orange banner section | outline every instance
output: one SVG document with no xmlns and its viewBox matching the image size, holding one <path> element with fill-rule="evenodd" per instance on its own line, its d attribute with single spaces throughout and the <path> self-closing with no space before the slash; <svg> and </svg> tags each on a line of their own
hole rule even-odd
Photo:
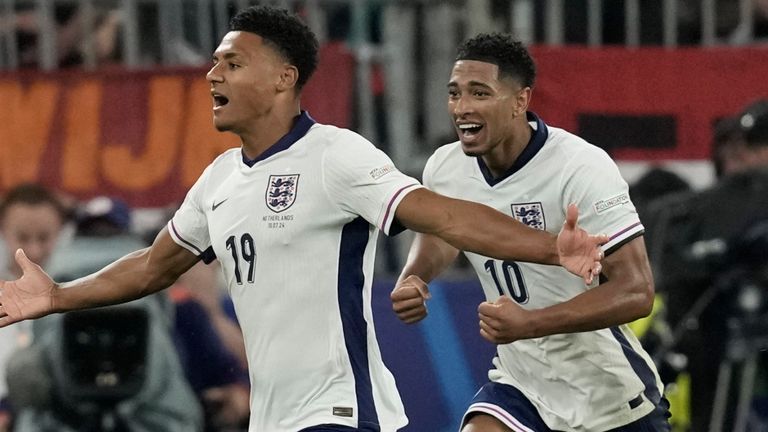
<svg viewBox="0 0 768 432">
<path fill-rule="evenodd" d="M 0 191 L 23 182 L 37 181 L 80 198 L 106 194 L 120 197 L 135 207 L 163 206 L 180 201 L 205 167 L 223 150 L 240 145 L 236 135 L 216 132 L 212 122 L 210 88 L 204 77 L 205 69 L 153 72 L 110 71 L 103 74 L 62 72 L 52 74 L 24 73 L 0 76 L 0 137 Z M 328 45 L 320 52 L 324 62 L 305 90 L 304 107 L 320 122 L 350 126 L 354 60 L 340 45 Z"/>
<path fill-rule="evenodd" d="M 535 47 L 532 51 L 538 67 L 538 80 L 530 108 L 539 114 L 549 123 L 575 132 L 579 132 L 578 115 L 599 114 L 641 116 L 669 116 L 674 119 L 676 126 L 675 142 L 665 149 L 620 148 L 611 153 L 615 158 L 627 160 L 668 159 L 709 159 L 713 124 L 717 119 L 737 113 L 748 103 L 758 98 L 768 97 L 768 48 L 722 48 L 669 50 L 661 48 L 624 49 L 620 48 L 589 49 L 572 47 L 562 48 Z M 616 141 L 622 139 L 620 131 L 615 136 Z"/>
</svg>

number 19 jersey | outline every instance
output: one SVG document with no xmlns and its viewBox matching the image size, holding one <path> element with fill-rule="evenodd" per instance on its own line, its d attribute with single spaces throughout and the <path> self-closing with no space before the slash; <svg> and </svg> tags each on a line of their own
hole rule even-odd
<svg viewBox="0 0 768 432">
<path fill-rule="evenodd" d="M 251 384 L 250 432 L 294 432 L 314 425 L 335 424 L 373 431 L 394 431 L 408 423 L 392 375 L 384 366 L 376 340 L 370 304 L 375 248 L 378 230 L 389 233 L 397 206 L 406 194 L 422 185 L 396 170 L 389 158 L 362 137 L 348 130 L 315 123 L 306 113 L 301 114 L 291 132 L 254 161 L 244 161 L 240 148 L 226 151 L 208 167 L 190 191 L 168 227 L 175 242 L 193 252 L 206 257 L 212 251 L 219 258 L 245 339 Z"/>
</svg>

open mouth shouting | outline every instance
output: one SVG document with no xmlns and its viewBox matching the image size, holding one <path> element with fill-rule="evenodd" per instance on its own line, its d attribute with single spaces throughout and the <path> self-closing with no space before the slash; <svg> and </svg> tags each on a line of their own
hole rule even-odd
<svg viewBox="0 0 768 432">
<path fill-rule="evenodd" d="M 483 125 L 476 123 L 465 123 L 459 124 L 457 126 L 460 132 L 460 135 L 465 138 L 470 138 L 476 135 L 480 132 L 483 127 Z"/>
<path fill-rule="evenodd" d="M 213 110 L 216 111 L 222 108 L 228 104 L 229 103 L 229 99 L 225 96 L 217 92 L 213 91 L 210 93 L 212 94 L 213 102 Z"/>
<path fill-rule="evenodd" d="M 456 126 L 458 134 L 460 141 L 464 144 L 471 144 L 475 143 L 479 140 L 481 132 L 484 130 L 484 125 L 480 123 L 474 122 L 466 122 L 462 123 L 457 123 Z"/>
</svg>

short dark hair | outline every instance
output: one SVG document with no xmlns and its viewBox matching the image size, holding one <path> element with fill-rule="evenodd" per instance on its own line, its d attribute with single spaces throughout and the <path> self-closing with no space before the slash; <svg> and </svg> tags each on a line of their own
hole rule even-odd
<svg viewBox="0 0 768 432">
<path fill-rule="evenodd" d="M 536 73 L 535 63 L 523 43 L 510 34 L 504 33 L 481 33 L 472 38 L 467 40 L 460 45 L 455 60 L 475 60 L 494 64 L 498 66 L 500 77 L 512 77 L 525 87 L 534 88 Z"/>
<path fill-rule="evenodd" d="M 303 21 L 293 14 L 284 9 L 267 6 L 252 6 L 238 12 L 230 21 L 230 31 L 243 31 L 255 34 L 261 37 L 287 60 L 298 69 L 298 74 L 296 86 L 299 91 L 307 82 L 317 67 L 319 54 L 319 44 L 315 35 Z"/>
<path fill-rule="evenodd" d="M 8 191 L 0 203 L 0 221 L 3 220 L 9 207 L 15 204 L 38 205 L 49 205 L 53 207 L 60 216 L 62 220 L 66 220 L 67 216 L 67 211 L 62 203 L 55 194 L 45 187 L 36 183 L 26 183 L 16 186 Z"/>
</svg>

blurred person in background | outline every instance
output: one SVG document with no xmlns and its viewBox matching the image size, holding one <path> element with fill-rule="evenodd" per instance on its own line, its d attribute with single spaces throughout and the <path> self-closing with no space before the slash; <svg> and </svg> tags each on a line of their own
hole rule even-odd
<svg viewBox="0 0 768 432">
<path fill-rule="evenodd" d="M 36 184 L 23 184 L 8 190 L 0 203 L 0 232 L 6 252 L 1 273 L 3 279 L 18 278 L 23 272 L 13 258 L 14 251 L 21 249 L 45 267 L 56 246 L 67 218 L 67 211 L 55 194 L 43 186 Z M 6 369 L 9 359 L 16 350 L 28 346 L 31 342 L 31 329 L 26 326 L 0 329 L 0 432 L 8 432 L 12 419 L 12 411 L 7 399 Z"/>
<path fill-rule="evenodd" d="M 660 206 L 665 209 L 670 205 L 688 199 L 693 193 L 693 189 L 687 181 L 669 169 L 654 166 L 629 186 L 629 194 L 645 229 L 643 236 L 653 265 L 653 257 L 650 251 L 654 250 L 656 244 L 654 236 L 657 232 L 654 228 L 663 212 L 659 211 Z"/>
<path fill-rule="evenodd" d="M 249 389 L 244 345 L 241 330 L 232 316 L 231 301 L 220 289 L 217 266 L 207 266 L 199 263 L 179 278 L 168 292 L 154 295 L 167 317 L 184 375 L 202 407 L 205 425 L 203 430 L 210 432 L 242 430 L 244 421 L 247 427 Z M 62 280 L 72 280 L 81 275 L 90 273 L 125 254 L 146 247 L 144 240 L 132 231 L 131 210 L 123 200 L 102 196 L 91 199 L 82 205 L 77 213 L 77 233 L 71 247 L 54 256 L 51 272 Z M 80 260 L 71 260 L 71 254 L 77 255 Z"/>
<path fill-rule="evenodd" d="M 745 144 L 738 116 L 730 116 L 718 120 L 715 125 L 713 135 L 711 160 L 715 173 L 716 180 L 721 180 L 725 175 L 729 175 L 743 170 L 745 162 Z"/>
<path fill-rule="evenodd" d="M 75 312 L 65 315 L 53 315 L 33 323 L 34 343 L 26 349 L 15 352 L 9 363 L 9 398 L 18 412 L 15 432 L 194 432 L 203 430 L 202 411 L 187 380 L 175 346 L 173 305 L 164 295 L 158 294 L 118 306 L 99 309 L 97 314 Z M 72 280 L 93 272 L 119 257 L 147 246 L 142 239 L 131 231 L 131 209 L 120 199 L 101 195 L 84 203 L 75 210 L 76 231 L 73 238 L 54 253 L 49 260 L 49 271 L 59 280 Z"/>
<path fill-rule="evenodd" d="M 375 337 L 370 299 L 376 241 L 379 230 L 391 235 L 406 228 L 438 235 L 455 246 L 510 260 L 529 260 L 562 266 L 589 282 L 599 273 L 603 236 L 590 236 L 576 224 L 577 212 L 573 209 L 558 236 L 531 228 L 484 205 L 445 197 L 426 190 L 416 180 L 399 172 L 385 154 L 353 131 L 316 123 L 301 107 L 301 91 L 318 64 L 318 38 L 297 17 L 278 7 L 252 6 L 235 14 L 229 30 L 212 56 L 213 64 L 207 75 L 213 101 L 213 116 L 216 129 L 237 134 L 243 146 L 228 150 L 211 163 L 190 190 L 184 202 L 150 247 L 125 256 L 95 273 L 67 283 L 57 283 L 19 250 L 15 256 L 25 272 L 20 280 L 0 282 L 0 326 L 61 312 L 120 303 L 146 296 L 168 287 L 199 261 L 219 260 L 245 338 L 251 385 L 249 430 L 271 432 L 370 430 L 394 430 L 408 423 L 393 377 L 383 363 Z"/>
<path fill-rule="evenodd" d="M 200 262 L 183 274 L 169 290 L 169 294 L 175 306 L 175 331 L 179 352 L 187 378 L 203 406 L 207 432 L 246 430 L 249 416 L 249 386 L 245 348 L 242 333 L 236 320 L 231 299 L 221 290 L 220 270 L 217 264 L 206 265 Z"/>
<path fill-rule="evenodd" d="M 406 324 L 426 318 L 427 283 L 448 267 L 461 251 L 465 253 L 479 277 L 487 300 L 479 305 L 480 335 L 498 347 L 489 376 L 490 382 L 481 387 L 467 409 L 461 427 L 463 432 L 551 431 L 670 431 L 668 406 L 655 365 L 626 324 L 650 313 L 654 297 L 654 285 L 643 239 L 644 230 L 616 164 L 601 149 L 561 129 L 550 126 L 529 109 L 536 73 L 534 62 L 524 45 L 509 34 L 479 34 L 460 45 L 448 84 L 448 107 L 459 141 L 440 147 L 429 159 L 424 170 L 424 185 L 439 193 L 459 199 L 476 200 L 505 213 L 534 228 L 545 231 L 557 231 L 575 202 L 579 205 L 583 223 L 592 231 L 609 233 L 600 281 L 589 284 L 559 268 L 507 260 L 498 260 L 470 251 L 463 251 L 430 234 L 417 234 L 392 296 L 394 310 Z"/>
<path fill-rule="evenodd" d="M 768 148 L 764 143 L 765 139 L 762 131 L 765 114 L 763 111 L 768 111 L 768 100 L 761 100 L 752 104 L 739 115 L 722 119 L 716 124 L 713 146 L 713 162 L 718 180 L 722 180 L 726 177 L 763 168 L 768 166 Z"/>
<path fill-rule="evenodd" d="M 722 120 L 716 125 L 713 143 L 713 164 L 719 174 L 718 182 L 709 188 L 673 202 L 661 200 L 653 206 L 663 222 L 656 224 L 654 237 L 658 244 L 652 250 L 659 288 L 667 297 L 667 317 L 676 334 L 669 347 L 687 355 L 691 380 L 691 415 L 693 431 L 708 430 L 718 389 L 717 366 L 728 359 L 729 340 L 734 339 L 728 323 L 739 323 L 749 315 L 737 301 L 744 286 L 752 283 L 768 288 L 768 279 L 763 279 L 768 251 L 759 249 L 760 229 L 768 219 L 768 100 L 761 100 L 751 104 L 735 117 Z M 757 394 L 754 403 L 767 400 L 764 360 L 762 360 L 755 388 Z M 752 412 L 753 420 L 765 422 L 768 411 L 763 407 Z M 759 297 L 752 306 L 758 308 L 754 313 L 763 313 Z M 762 430 L 753 424 L 746 430 Z M 761 348 L 747 344 L 748 351 Z M 756 246 L 748 244 L 750 237 Z M 726 424 L 734 419 L 728 416 Z"/>
<path fill-rule="evenodd" d="M 651 202 L 669 194 L 684 193 L 691 191 L 691 187 L 689 183 L 674 172 L 662 167 L 652 167 L 633 183 L 629 187 L 630 196 L 642 221 L 647 226 L 645 222 L 647 214 L 647 208 Z"/>
</svg>

